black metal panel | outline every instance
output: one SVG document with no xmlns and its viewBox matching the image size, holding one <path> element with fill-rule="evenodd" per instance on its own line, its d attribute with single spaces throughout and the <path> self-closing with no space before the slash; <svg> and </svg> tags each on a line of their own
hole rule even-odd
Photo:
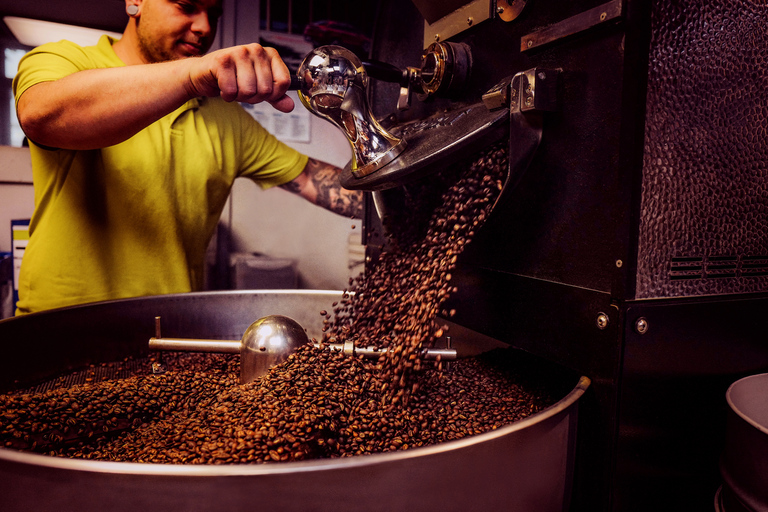
<svg viewBox="0 0 768 512">
<path fill-rule="evenodd" d="M 452 279 L 460 291 L 448 301 L 447 308 L 456 308 L 455 323 L 469 328 L 588 376 L 593 382 L 580 407 L 579 446 L 574 494 L 574 510 L 607 511 L 612 491 L 609 482 L 614 462 L 613 450 L 616 433 L 616 411 L 621 352 L 623 313 L 611 303 L 609 296 L 605 293 L 476 268 L 462 268 Z M 598 328 L 598 317 L 602 312 L 608 317 L 607 328 Z"/>
<path fill-rule="evenodd" d="M 729 385 L 743 376 L 768 371 L 768 341 L 764 335 L 763 320 L 768 312 L 768 296 L 756 295 L 638 302 L 629 304 L 626 309 L 625 342 L 620 393 L 619 435 L 616 454 L 615 493 L 615 510 L 710 510 L 719 483 L 718 461 L 725 438 L 726 403 L 725 393 Z M 647 322 L 648 329 L 645 334 L 638 334 L 635 323 L 641 318 Z"/>
</svg>

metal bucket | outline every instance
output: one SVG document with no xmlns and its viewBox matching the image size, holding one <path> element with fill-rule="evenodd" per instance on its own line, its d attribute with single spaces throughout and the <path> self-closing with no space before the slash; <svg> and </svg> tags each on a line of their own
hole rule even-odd
<svg viewBox="0 0 768 512">
<path fill-rule="evenodd" d="M 565 398 L 541 412 L 491 432 L 433 446 L 403 451 L 338 459 L 251 465 L 205 466 L 122 463 L 68 459 L 0 449 L 0 510 L 124 511 L 284 510 L 288 511 L 401 510 L 565 511 L 569 507 L 574 465 L 578 401 L 589 386 L 589 378 L 581 377 Z M 258 291 L 250 292 L 210 292 L 114 301 L 40 313 L 0 322 L 0 335 L 6 354 L 0 365 L 4 384 L 27 384 L 88 363 L 116 360 L 123 355 L 146 351 L 147 339 L 154 335 L 154 316 L 161 316 L 168 336 L 239 338 L 251 322 L 270 313 L 294 317 L 312 333 L 322 325 L 318 312 L 340 298 L 341 292 L 311 291 Z"/>
<path fill-rule="evenodd" d="M 768 512 L 768 373 L 764 373 L 742 378 L 731 385 L 725 394 L 729 408 L 726 429 L 726 441 L 720 465 L 721 474 L 724 482 L 716 499 L 716 505 L 722 512 Z"/>
</svg>

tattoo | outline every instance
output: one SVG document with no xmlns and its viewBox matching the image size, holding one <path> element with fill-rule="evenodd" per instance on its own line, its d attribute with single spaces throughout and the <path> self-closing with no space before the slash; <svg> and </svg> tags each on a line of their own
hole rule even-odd
<svg viewBox="0 0 768 512">
<path fill-rule="evenodd" d="M 303 187 L 298 183 L 293 181 L 281 186 L 283 188 L 294 193 L 298 193 L 318 205 L 340 215 L 361 220 L 363 213 L 363 195 L 361 191 L 353 191 L 342 188 L 339 182 L 340 169 L 329 164 L 310 158 L 304 171 L 309 181 Z M 304 187 L 313 190 L 303 190 Z"/>
<path fill-rule="evenodd" d="M 290 182 L 280 185 L 280 187 L 292 193 L 296 194 L 300 194 L 301 190 L 301 189 L 300 185 L 296 182 L 294 181 L 290 181 Z"/>
</svg>

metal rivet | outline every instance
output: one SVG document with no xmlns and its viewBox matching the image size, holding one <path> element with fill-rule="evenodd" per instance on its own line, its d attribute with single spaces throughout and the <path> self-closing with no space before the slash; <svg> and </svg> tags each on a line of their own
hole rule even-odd
<svg viewBox="0 0 768 512">
<path fill-rule="evenodd" d="M 473 23 L 473 19 L 474 18 L 471 17 L 467 18 L 467 23 L 468 25 L 472 25 Z"/>
<path fill-rule="evenodd" d="M 648 331 L 649 327 L 647 320 L 645 318 L 641 317 L 636 321 L 635 326 L 636 331 L 640 334 L 644 334 Z"/>
<path fill-rule="evenodd" d="M 434 36 L 434 40 L 437 42 L 440 41 L 440 36 L 439 34 L 435 34 Z"/>
<path fill-rule="evenodd" d="M 600 312 L 597 317 L 596 321 L 597 327 L 601 330 L 603 330 L 607 328 L 609 323 L 609 316 L 602 312 Z"/>
</svg>

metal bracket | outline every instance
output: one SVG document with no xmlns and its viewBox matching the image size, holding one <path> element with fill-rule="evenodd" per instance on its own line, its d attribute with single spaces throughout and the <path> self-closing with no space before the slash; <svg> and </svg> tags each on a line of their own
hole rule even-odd
<svg viewBox="0 0 768 512">
<path fill-rule="evenodd" d="M 560 70 L 541 68 L 532 68 L 505 79 L 492 88 L 482 96 L 482 100 L 489 112 L 503 108 L 509 108 L 511 113 L 535 111 L 557 111 L 557 86 Z"/>
<path fill-rule="evenodd" d="M 549 111 L 557 111 L 557 82 L 559 71 L 551 69 L 535 68 L 514 75 L 510 90 L 510 112 Z"/>
<path fill-rule="evenodd" d="M 509 166 L 502 190 L 493 206 L 494 209 L 506 191 L 514 189 L 529 166 L 542 140 L 544 112 L 558 110 L 557 93 L 559 70 L 540 68 L 532 68 L 504 80 L 483 95 L 483 103 L 490 110 L 509 108 L 509 126 L 510 130 L 509 153 Z"/>
<path fill-rule="evenodd" d="M 624 0 L 614 0 L 537 31 L 526 35 L 521 38 L 521 53 L 564 38 L 586 30 L 621 18 Z"/>
<path fill-rule="evenodd" d="M 495 4 L 492 0 L 473 0 L 443 17 L 430 24 L 425 19 L 424 26 L 424 49 L 434 42 L 444 41 L 451 37 L 460 33 L 476 25 L 481 22 L 493 17 Z"/>
</svg>

